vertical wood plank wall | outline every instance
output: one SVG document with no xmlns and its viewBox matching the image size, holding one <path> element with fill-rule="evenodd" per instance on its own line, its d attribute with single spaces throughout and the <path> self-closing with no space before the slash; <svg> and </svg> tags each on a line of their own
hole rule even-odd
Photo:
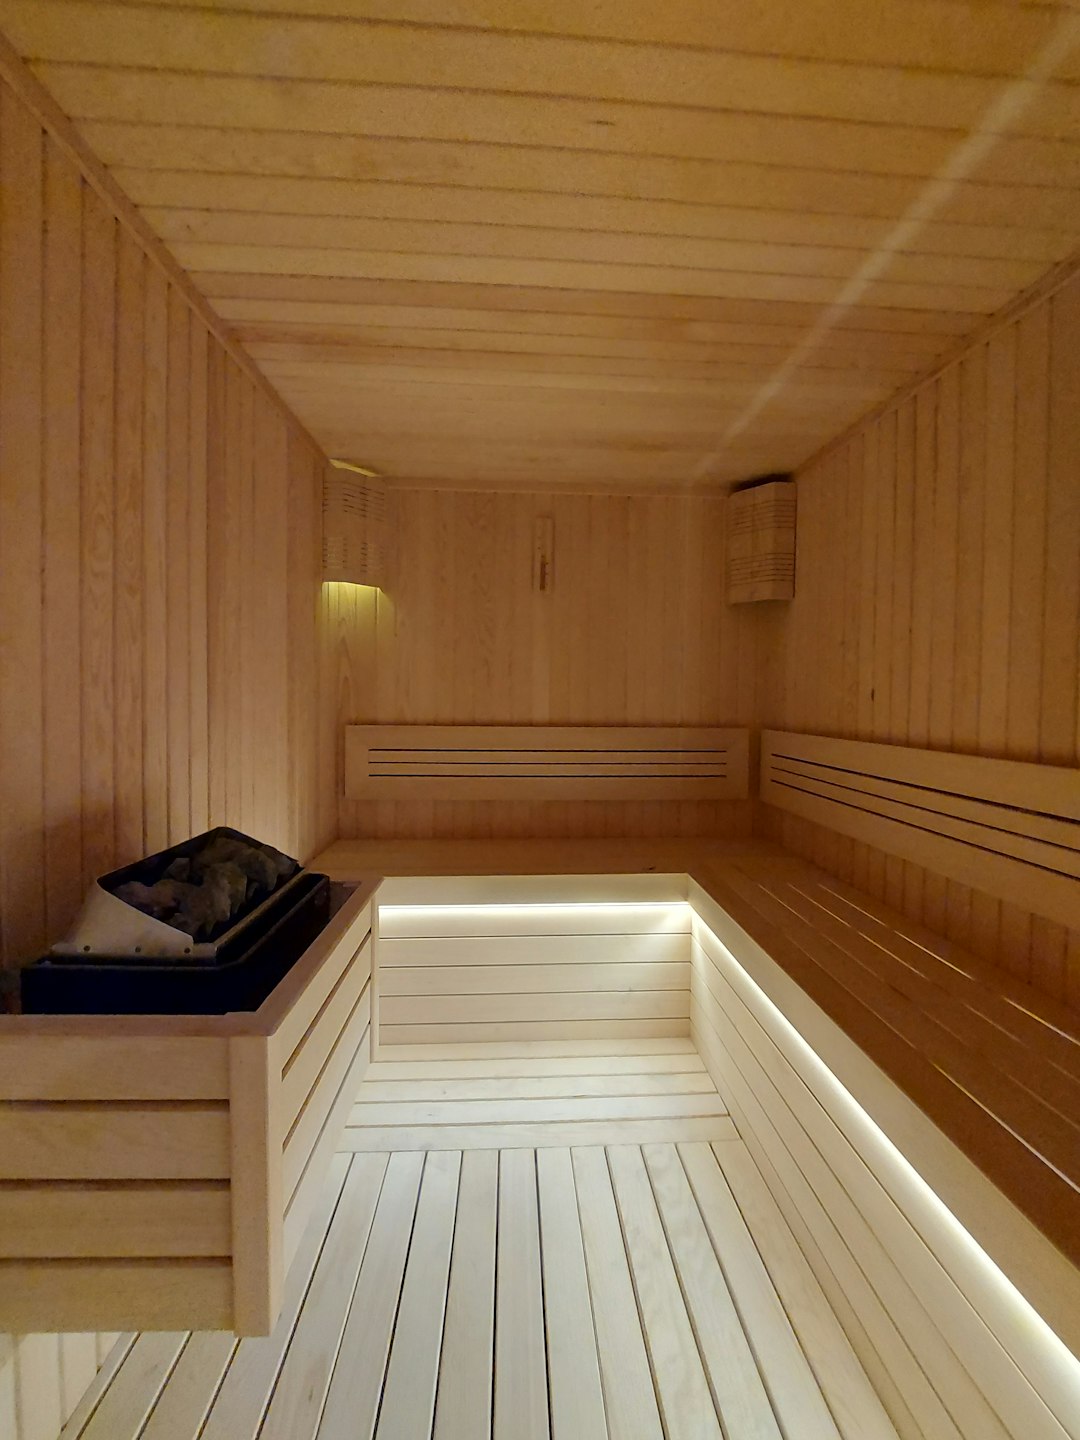
<svg viewBox="0 0 1080 1440">
<path fill-rule="evenodd" d="M 723 592 L 723 502 L 719 497 L 495 493 L 414 490 L 396 493 L 397 556 L 387 593 L 331 586 L 326 686 L 337 692 L 337 736 L 346 723 L 748 724 L 753 700 L 752 630 L 746 618 L 726 605 Z M 342 803 L 341 835 L 448 837 L 746 833 L 750 807 L 739 802 L 421 803 Z M 542 594 L 533 583 L 533 522 L 548 516 L 554 521 L 553 586 Z"/>
<path fill-rule="evenodd" d="M 333 836 L 335 795 L 318 756 L 319 513 L 322 460 L 309 440 L 213 336 L 199 314 L 19 98 L 0 85 L 0 483 L 4 517 L 0 532 L 0 956 L 7 967 L 32 957 L 67 928 L 93 875 L 220 822 L 232 823 L 305 857 Z M 20 1440 L 52 1440 L 95 1371 L 108 1336 L 0 1336 L 0 1434 Z"/>
<path fill-rule="evenodd" d="M 1080 604 L 1080 279 L 1076 279 L 967 351 L 956 363 L 799 474 L 797 594 L 791 607 L 776 607 L 761 631 L 758 719 L 776 727 L 1063 765 L 1078 762 L 1078 647 Z M 1080 934 L 797 818 L 764 811 L 766 833 L 965 947 L 970 947 L 1057 998 L 1080 1008 Z"/>
</svg>

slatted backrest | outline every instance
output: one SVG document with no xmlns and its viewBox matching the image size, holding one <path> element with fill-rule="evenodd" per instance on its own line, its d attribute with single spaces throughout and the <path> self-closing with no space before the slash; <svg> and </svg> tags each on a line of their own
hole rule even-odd
<svg viewBox="0 0 1080 1440">
<path fill-rule="evenodd" d="M 1076 929 L 1080 923 L 1080 770 L 787 732 L 765 731 L 762 736 L 761 796 L 764 801 Z"/>
<path fill-rule="evenodd" d="M 351 726 L 346 729 L 345 794 L 356 800 L 550 800 L 745 799 L 748 793 L 748 732 L 745 728 L 484 726 Z"/>
</svg>

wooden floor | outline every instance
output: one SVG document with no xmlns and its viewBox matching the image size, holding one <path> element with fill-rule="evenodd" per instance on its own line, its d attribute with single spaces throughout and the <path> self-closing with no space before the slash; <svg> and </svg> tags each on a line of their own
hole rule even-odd
<svg viewBox="0 0 1080 1440">
<path fill-rule="evenodd" d="M 285 1307 L 272 1337 L 238 1342 L 229 1334 L 147 1334 L 121 1348 L 64 1433 L 71 1440 L 504 1440 L 883 1440 L 895 1433 L 742 1142 L 737 1139 L 698 1056 L 683 1040 L 637 1055 L 538 1054 L 380 1059 L 363 1084 L 348 1134 L 349 1151 L 339 1153 L 287 1280 Z"/>
</svg>

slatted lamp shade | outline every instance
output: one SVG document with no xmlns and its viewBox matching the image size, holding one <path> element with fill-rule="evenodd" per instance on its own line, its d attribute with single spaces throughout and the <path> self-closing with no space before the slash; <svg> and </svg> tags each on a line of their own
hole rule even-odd
<svg viewBox="0 0 1080 1440">
<path fill-rule="evenodd" d="M 792 600 L 795 592 L 795 535 L 796 513 L 795 482 L 784 478 L 753 485 L 735 492 L 728 498 L 727 553 L 727 601 L 731 604 L 768 600 Z"/>
<path fill-rule="evenodd" d="M 390 543 L 389 504 L 386 483 L 376 477 L 362 474 L 357 468 L 344 469 L 331 464 L 324 475 L 322 525 L 322 577 L 324 581 L 338 581 L 371 586 L 385 586 L 388 576 Z"/>
</svg>

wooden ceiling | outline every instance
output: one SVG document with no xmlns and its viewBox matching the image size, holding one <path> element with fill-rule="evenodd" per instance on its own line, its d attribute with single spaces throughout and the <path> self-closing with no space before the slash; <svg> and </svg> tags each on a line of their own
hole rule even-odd
<svg viewBox="0 0 1080 1440">
<path fill-rule="evenodd" d="M 410 483 L 636 488 L 704 487 L 795 466 L 1076 250 L 1080 237 L 1080 15 L 1069 5 L 954 0 L 205 0 L 102 3 L 98 0 L 0 0 L 0 26 L 267 375 L 326 448 Z"/>
</svg>

